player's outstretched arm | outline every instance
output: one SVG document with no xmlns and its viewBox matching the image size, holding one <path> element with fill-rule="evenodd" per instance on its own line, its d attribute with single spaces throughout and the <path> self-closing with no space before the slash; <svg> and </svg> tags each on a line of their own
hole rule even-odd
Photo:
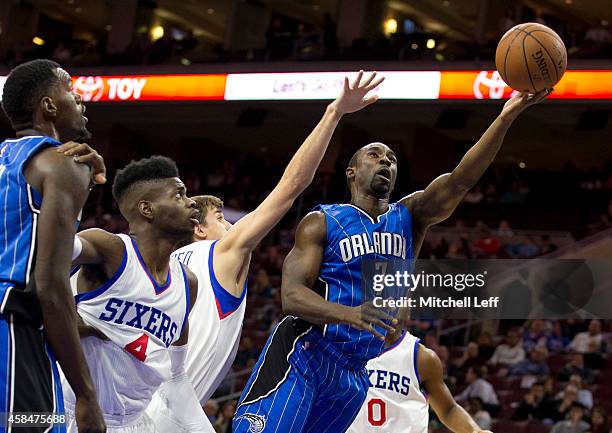
<svg viewBox="0 0 612 433">
<path fill-rule="evenodd" d="M 79 431 L 90 432 L 104 432 L 105 427 L 100 408 L 96 400 L 96 393 L 85 358 L 82 351 L 77 330 L 77 318 L 75 305 L 69 283 L 72 246 L 75 233 L 75 223 L 88 195 L 90 170 L 85 166 L 75 164 L 71 159 L 57 153 L 50 148 L 36 156 L 28 166 L 25 173 L 27 181 L 42 193 L 43 198 L 39 216 L 37 233 L 38 239 L 34 277 L 43 317 L 45 334 L 77 398 L 76 415 Z"/>
<path fill-rule="evenodd" d="M 313 324 L 346 323 L 358 329 L 367 330 L 381 339 L 385 338 L 371 325 L 376 325 L 391 331 L 392 328 L 382 321 L 383 319 L 393 321 L 394 319 L 383 312 L 367 306 L 350 307 L 328 301 L 311 289 L 319 274 L 327 236 L 325 216 L 319 212 L 311 212 L 301 221 L 296 232 L 294 247 L 287 256 L 283 264 L 281 294 L 283 310 L 286 314 L 298 316 Z"/>
<path fill-rule="evenodd" d="M 457 167 L 451 172 L 438 177 L 422 191 L 415 192 L 401 200 L 411 211 L 416 227 L 415 238 L 432 225 L 436 224 L 448 218 L 456 208 L 469 190 L 473 188 L 490 165 L 500 149 L 504 138 L 509 128 L 518 115 L 528 107 L 541 101 L 549 95 L 550 91 L 546 90 L 535 94 L 520 93 L 506 102 L 501 113 L 493 122 L 474 146 L 466 153 Z"/>
<path fill-rule="evenodd" d="M 343 115 L 360 110 L 373 103 L 378 99 L 376 95 L 367 95 L 370 91 L 376 88 L 385 78 L 377 76 L 376 71 L 365 78 L 362 70 L 351 85 L 346 77 L 343 89 L 339 97 L 328 106 L 321 120 L 299 148 L 287 166 L 278 184 L 258 207 L 235 224 L 218 243 L 214 251 L 214 261 L 222 264 L 216 276 L 223 287 L 230 291 L 241 292 L 243 284 L 241 280 L 251 252 L 287 212 L 291 207 L 296 199 L 310 184 L 319 165 L 326 151 L 334 131 Z"/>
<path fill-rule="evenodd" d="M 426 391 L 429 397 L 429 401 L 434 411 L 440 420 L 447 428 L 455 433 L 491 433 L 490 431 L 481 429 L 467 412 L 453 398 L 448 388 L 443 380 L 443 368 L 442 363 L 435 352 L 420 344 L 418 355 L 417 364 L 422 384 Z"/>
</svg>

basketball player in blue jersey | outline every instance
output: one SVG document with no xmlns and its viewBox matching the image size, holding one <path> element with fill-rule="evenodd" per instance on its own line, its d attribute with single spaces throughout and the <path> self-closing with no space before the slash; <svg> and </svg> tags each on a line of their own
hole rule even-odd
<svg viewBox="0 0 612 433">
<path fill-rule="evenodd" d="M 438 177 L 423 191 L 416 192 L 395 203 L 388 203 L 398 171 L 395 153 L 383 143 L 371 143 L 358 150 L 350 160 L 346 174 L 351 193 L 351 202 L 347 204 L 321 205 L 303 219 L 297 228 L 295 244 L 284 263 L 281 292 L 284 312 L 294 316 L 285 317 L 273 331 L 241 396 L 233 424 L 233 432 L 344 432 L 356 416 L 366 396 L 369 383 L 365 366 L 368 360 L 378 356 L 384 348 L 384 334 L 398 324 L 384 311 L 376 310 L 362 298 L 362 259 L 392 262 L 409 261 L 416 257 L 428 228 L 448 218 L 469 190 L 476 184 L 499 150 L 506 132 L 516 117 L 527 107 L 544 99 L 550 91 L 544 91 L 535 95 L 519 94 L 505 103 L 502 112 L 452 172 Z M 317 280 L 323 284 L 321 295 L 312 289 Z"/>
<path fill-rule="evenodd" d="M 11 414 L 26 412 L 63 415 L 62 391 L 55 360 L 59 362 L 77 396 L 77 420 L 81 432 L 104 432 L 105 427 L 91 378 L 79 341 L 75 306 L 69 284 L 69 276 L 72 247 L 78 216 L 87 197 L 90 184 L 90 173 L 87 165 L 77 164 L 57 150 L 61 143 L 89 138 L 81 97 L 72 91 L 71 78 L 57 63 L 46 60 L 35 60 L 13 68 L 4 85 L 2 106 L 16 133 L 16 139 L 7 140 L 0 145 L 0 195 L 3 201 L 0 233 L 0 412 L 10 420 Z M 65 425 L 59 424 L 27 428 L 28 432 L 65 432 Z M 4 419 L 0 420 L 0 432 L 12 431 L 21 426 L 14 416 L 12 426 Z M 102 169 L 99 182 L 104 182 Z"/>
</svg>

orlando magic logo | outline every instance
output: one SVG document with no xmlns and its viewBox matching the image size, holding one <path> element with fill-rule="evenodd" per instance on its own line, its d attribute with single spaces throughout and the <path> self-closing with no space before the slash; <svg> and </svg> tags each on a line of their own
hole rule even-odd
<svg viewBox="0 0 612 433">
<path fill-rule="evenodd" d="M 265 418 L 263 416 L 247 413 L 236 418 L 235 421 L 239 420 L 244 419 L 248 421 L 250 426 L 248 431 L 251 433 L 260 433 L 264 430 L 266 422 Z"/>
</svg>

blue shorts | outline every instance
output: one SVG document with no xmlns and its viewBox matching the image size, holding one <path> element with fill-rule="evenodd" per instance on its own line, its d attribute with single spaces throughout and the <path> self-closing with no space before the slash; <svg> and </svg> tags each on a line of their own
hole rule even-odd
<svg viewBox="0 0 612 433">
<path fill-rule="evenodd" d="M 292 317 L 285 317 L 277 326 L 268 341 L 240 398 L 233 424 L 233 433 L 260 433 L 264 432 L 293 433 L 309 432 L 324 433 L 344 432 L 356 417 L 366 397 L 369 384 L 365 362 L 352 360 L 325 341 L 319 330 L 311 326 L 298 326 L 299 321 Z"/>
<path fill-rule="evenodd" d="M 45 414 L 64 414 L 63 396 L 56 361 L 50 349 L 46 345 L 43 331 L 24 320 L 20 320 L 18 315 L 10 314 L 4 315 L 0 314 L 0 413 L 0 433 L 15 432 L 40 433 L 44 432 L 55 433 L 66 433 L 65 424 L 59 423 L 52 426 L 48 424 L 38 426 L 22 427 L 15 421 L 10 429 L 8 416 L 26 412 L 31 412 Z M 27 418 L 18 418 L 22 420 L 28 421 Z"/>
</svg>

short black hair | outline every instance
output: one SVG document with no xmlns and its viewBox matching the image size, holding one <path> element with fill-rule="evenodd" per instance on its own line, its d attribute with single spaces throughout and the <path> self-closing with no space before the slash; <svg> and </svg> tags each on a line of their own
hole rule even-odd
<svg viewBox="0 0 612 433">
<path fill-rule="evenodd" d="M 113 184 L 112 191 L 115 201 L 119 202 L 129 188 L 135 184 L 141 182 L 170 178 L 179 177 L 179 172 L 175 161 L 167 157 L 158 155 L 148 158 L 144 158 L 137 161 L 132 161 L 122 169 L 117 170 Z"/>
<path fill-rule="evenodd" d="M 61 68 L 59 64 L 53 61 L 44 59 L 37 59 L 22 64 L 14 68 L 9 74 L 4 85 L 2 97 L 2 107 L 12 126 L 15 130 L 22 129 L 31 125 L 33 121 L 33 116 L 37 105 L 50 87 L 57 84 L 60 79 L 56 73 L 57 68 Z"/>
</svg>

